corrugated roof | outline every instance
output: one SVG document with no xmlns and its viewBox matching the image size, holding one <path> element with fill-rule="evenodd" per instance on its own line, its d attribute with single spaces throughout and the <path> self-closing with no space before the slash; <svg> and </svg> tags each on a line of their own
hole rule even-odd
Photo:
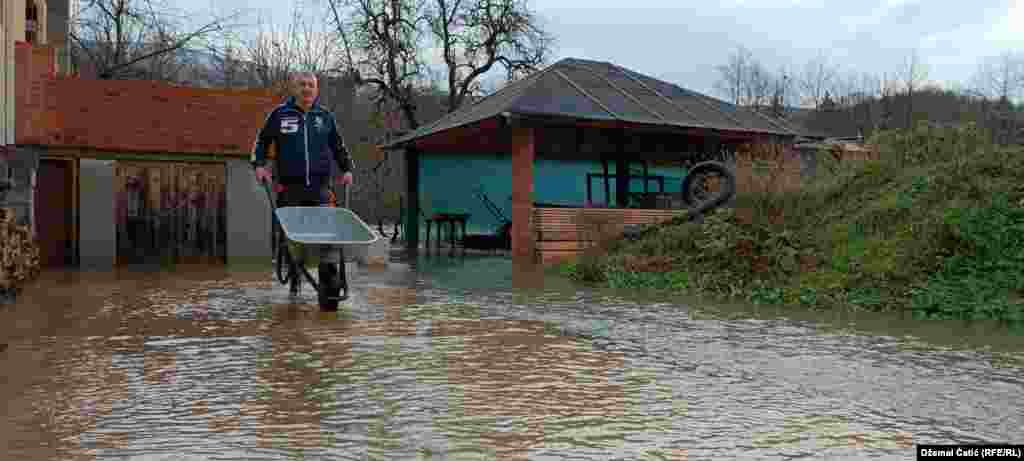
<svg viewBox="0 0 1024 461">
<path fill-rule="evenodd" d="M 659 125 L 784 135 L 801 135 L 803 130 L 783 120 L 740 107 L 609 63 L 572 58 L 566 58 L 521 80 L 511 83 L 495 93 L 473 104 L 465 106 L 386 144 L 385 148 L 394 147 L 425 136 L 494 117 L 506 112 L 513 114 L 562 116 L 587 120 L 607 120 Z"/>
</svg>

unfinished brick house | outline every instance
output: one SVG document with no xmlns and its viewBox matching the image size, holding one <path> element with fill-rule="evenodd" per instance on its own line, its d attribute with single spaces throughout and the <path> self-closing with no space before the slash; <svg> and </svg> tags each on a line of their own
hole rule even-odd
<svg viewBox="0 0 1024 461">
<path fill-rule="evenodd" d="M 1 174 L 14 180 L 4 207 L 17 208 L 19 220 L 31 226 L 40 245 L 42 264 L 52 267 L 69 266 L 111 268 L 121 264 L 178 263 L 228 263 L 265 262 L 270 256 L 270 211 L 265 197 L 255 181 L 248 159 L 253 138 L 268 111 L 281 102 L 280 96 L 268 90 L 219 90 L 179 87 L 159 82 L 88 80 L 66 76 L 60 63 L 66 31 L 47 21 L 47 12 L 53 17 L 57 1 L 34 1 L 35 10 L 25 7 L 25 0 L 3 3 L 3 110 Z M 21 12 L 35 14 L 35 25 L 26 29 Z M 43 29 L 51 33 L 47 40 L 30 32 Z M 62 2 L 64 14 L 55 15 L 67 18 L 67 0 Z"/>
</svg>

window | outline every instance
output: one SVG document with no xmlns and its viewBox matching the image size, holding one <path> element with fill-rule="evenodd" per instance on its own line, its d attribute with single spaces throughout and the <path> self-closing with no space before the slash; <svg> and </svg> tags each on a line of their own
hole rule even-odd
<svg viewBox="0 0 1024 461">
<path fill-rule="evenodd" d="M 36 43 L 40 32 L 38 29 L 39 17 L 38 8 L 34 1 L 30 0 L 26 2 L 26 26 L 25 38 L 28 43 Z"/>
</svg>

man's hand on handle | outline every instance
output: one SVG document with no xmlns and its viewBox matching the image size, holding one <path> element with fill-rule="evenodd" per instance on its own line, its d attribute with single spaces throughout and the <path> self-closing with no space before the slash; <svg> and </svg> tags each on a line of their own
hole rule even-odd
<svg viewBox="0 0 1024 461">
<path fill-rule="evenodd" d="M 353 176 L 351 172 L 347 172 L 342 175 L 337 177 L 336 182 L 342 185 L 351 185 L 353 181 Z"/>
<path fill-rule="evenodd" d="M 255 172 L 257 181 L 261 183 L 268 183 L 272 180 L 272 176 L 270 170 L 265 167 L 256 167 Z"/>
</svg>

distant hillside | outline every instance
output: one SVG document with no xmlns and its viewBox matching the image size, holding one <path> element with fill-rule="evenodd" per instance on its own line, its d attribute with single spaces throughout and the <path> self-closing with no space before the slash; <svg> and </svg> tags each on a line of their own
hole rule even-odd
<svg viewBox="0 0 1024 461">
<path fill-rule="evenodd" d="M 810 134 L 828 138 L 847 137 L 855 137 L 861 134 L 855 122 L 847 112 L 827 112 L 804 108 L 795 108 L 786 117 L 792 123 L 804 127 Z"/>
<path fill-rule="evenodd" d="M 941 125 L 972 122 L 991 131 L 995 141 L 1005 144 L 1024 142 L 1024 108 L 1006 101 L 997 101 L 971 97 L 952 91 L 928 89 L 915 93 L 912 103 L 914 123 L 925 120 Z M 804 127 L 809 131 L 828 137 L 854 137 L 860 135 L 868 137 L 879 129 L 906 128 L 908 124 L 907 113 L 912 101 L 904 94 L 874 99 L 851 106 L 831 105 L 822 109 L 792 108 L 788 110 L 787 120 Z"/>
</svg>

